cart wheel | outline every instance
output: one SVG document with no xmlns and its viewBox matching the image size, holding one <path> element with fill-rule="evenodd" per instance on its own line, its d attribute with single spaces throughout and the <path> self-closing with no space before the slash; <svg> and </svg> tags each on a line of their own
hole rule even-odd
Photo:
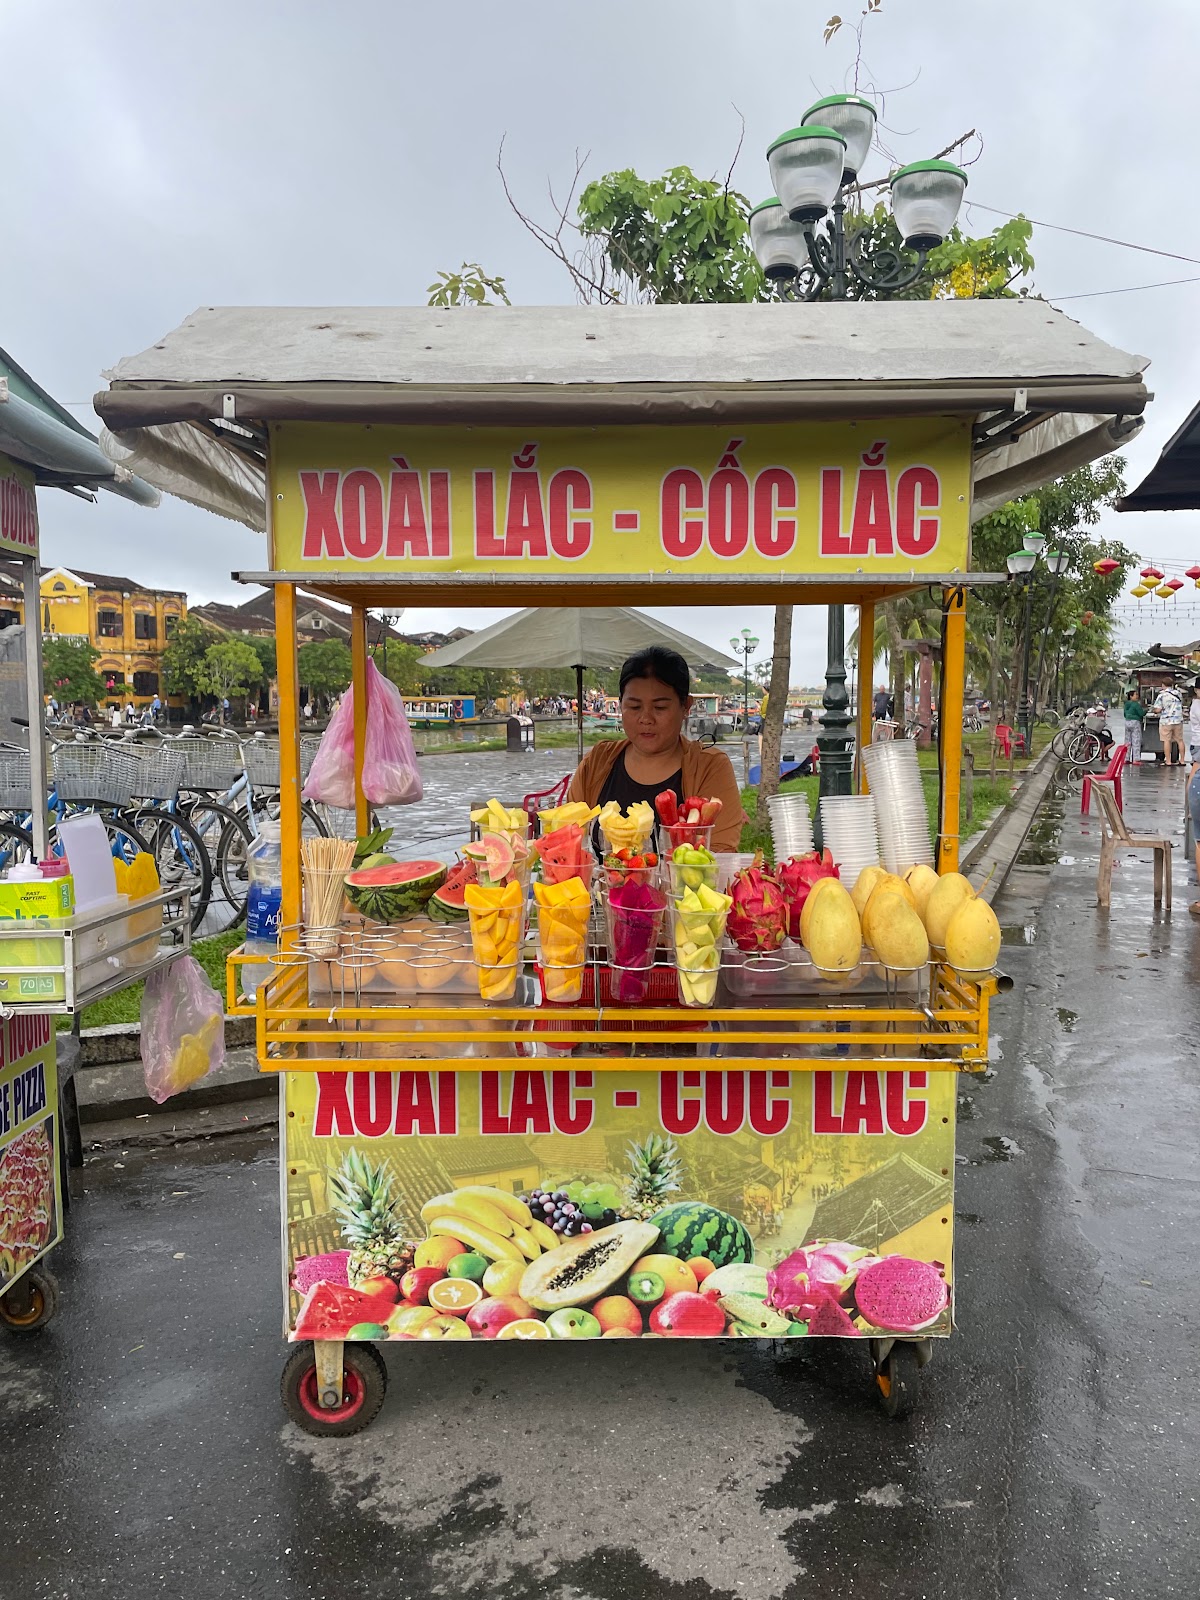
<svg viewBox="0 0 1200 1600">
<path fill-rule="evenodd" d="M 30 1268 L 12 1288 L 0 1298 L 0 1323 L 12 1332 L 22 1335 L 29 1335 L 40 1331 L 55 1315 L 58 1302 L 58 1284 L 52 1272 L 43 1265 Z"/>
<path fill-rule="evenodd" d="M 892 1419 L 899 1419 L 909 1414 L 917 1401 L 920 1361 L 917 1351 L 911 1344 L 897 1342 L 876 1371 L 876 1380 L 882 1406 L 887 1416 Z"/>
<path fill-rule="evenodd" d="M 343 1397 L 341 1407 L 335 1410 L 322 1408 L 320 1402 L 314 1353 L 311 1344 L 305 1343 L 293 1350 L 284 1365 L 281 1380 L 281 1398 L 288 1417 L 307 1433 L 320 1437 L 344 1437 L 364 1430 L 378 1413 L 384 1401 L 387 1383 L 386 1363 L 372 1344 L 346 1344 L 343 1349 Z"/>
</svg>

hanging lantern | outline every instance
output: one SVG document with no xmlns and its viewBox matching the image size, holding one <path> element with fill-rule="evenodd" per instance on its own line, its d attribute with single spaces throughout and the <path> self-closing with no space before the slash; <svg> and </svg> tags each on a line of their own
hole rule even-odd
<svg viewBox="0 0 1200 1600">
<path fill-rule="evenodd" d="M 1173 593 L 1184 587 L 1184 581 L 1178 578 L 1173 578 L 1166 581 L 1165 587 L 1172 591 Z"/>
<path fill-rule="evenodd" d="M 1093 563 L 1093 567 L 1097 574 L 1106 578 L 1119 568 L 1120 563 L 1112 558 L 1101 558 Z"/>
<path fill-rule="evenodd" d="M 1160 581 L 1164 576 L 1164 572 L 1153 566 L 1149 565 L 1141 569 L 1140 575 L 1147 580 Z"/>
<path fill-rule="evenodd" d="M 1173 597 L 1174 591 L 1165 584 L 1161 584 L 1155 588 L 1155 594 L 1164 599 Z"/>
<path fill-rule="evenodd" d="M 1188 578 L 1200 582 L 1200 565 L 1194 565 L 1187 569 L 1185 575 Z"/>
<path fill-rule="evenodd" d="M 1151 592 L 1149 587 L 1143 583 L 1139 583 L 1130 590 L 1131 594 L 1139 600 Z"/>
<path fill-rule="evenodd" d="M 1087 610 L 1082 615 L 1080 620 L 1081 626 L 1088 626 L 1094 619 L 1095 613 L 1091 610 Z"/>
</svg>

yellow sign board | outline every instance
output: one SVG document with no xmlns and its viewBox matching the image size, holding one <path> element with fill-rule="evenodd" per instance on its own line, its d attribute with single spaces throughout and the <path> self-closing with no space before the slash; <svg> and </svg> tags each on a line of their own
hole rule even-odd
<svg viewBox="0 0 1200 1600">
<path fill-rule="evenodd" d="M 971 442 L 969 423 L 942 417 L 861 422 L 668 427 L 630 426 L 549 429 L 400 427 L 287 423 L 273 426 L 270 452 L 273 566 L 287 572 L 499 574 L 503 576 L 718 575 L 948 573 L 968 567 Z"/>
<path fill-rule="evenodd" d="M 38 552 L 38 524 L 35 485 L 33 475 L 4 456 L 0 456 L 0 551 L 23 556 L 36 556 Z"/>
</svg>

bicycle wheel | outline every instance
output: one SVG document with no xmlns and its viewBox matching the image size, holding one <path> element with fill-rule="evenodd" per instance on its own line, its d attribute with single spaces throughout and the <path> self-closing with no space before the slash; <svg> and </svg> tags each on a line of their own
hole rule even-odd
<svg viewBox="0 0 1200 1600">
<path fill-rule="evenodd" d="M 33 846 L 31 834 L 14 822 L 5 821 L 0 823 L 0 869 L 5 870 L 12 865 L 29 863 L 33 858 Z"/>
<path fill-rule="evenodd" d="M 206 799 L 196 799 L 183 808 L 183 813 L 202 839 L 212 867 L 212 882 L 206 933 L 213 934 L 229 931 L 238 925 L 245 913 L 248 879 L 245 867 L 245 852 L 252 837 L 248 823 L 241 814 L 228 807 Z"/>
<path fill-rule="evenodd" d="M 213 880 L 211 861 L 200 834 L 184 817 L 150 807 L 133 814 L 137 829 L 144 835 L 147 849 L 154 855 L 162 888 L 167 889 L 185 887 L 191 890 L 191 927 L 194 935 L 200 931 L 208 910 Z"/>
<path fill-rule="evenodd" d="M 1068 745 L 1066 758 L 1071 765 L 1077 767 L 1089 767 L 1101 756 L 1102 748 L 1099 736 L 1087 730 L 1077 733 Z"/>
</svg>

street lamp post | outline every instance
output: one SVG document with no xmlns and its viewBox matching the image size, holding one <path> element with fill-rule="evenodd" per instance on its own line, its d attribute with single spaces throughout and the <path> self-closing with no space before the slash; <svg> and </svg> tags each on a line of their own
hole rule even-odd
<svg viewBox="0 0 1200 1600">
<path fill-rule="evenodd" d="M 821 99 L 804 113 L 800 125 L 775 139 L 766 153 L 776 194 L 752 209 L 749 220 L 752 246 L 767 278 L 778 286 L 781 297 L 802 303 L 819 299 L 845 300 L 892 295 L 914 284 L 924 269 L 929 252 L 942 243 L 955 224 L 967 181 L 963 170 L 943 160 L 919 161 L 893 172 L 889 184 L 892 212 L 904 248 L 878 247 L 870 260 L 855 234 L 846 235 L 846 207 L 874 138 L 877 110 L 870 98 L 857 94 L 840 94 Z M 828 606 L 826 683 L 820 737 L 820 795 L 850 794 L 852 779 L 849 700 L 846 690 L 844 607 Z"/>
<path fill-rule="evenodd" d="M 748 629 L 743 628 L 739 636 L 731 639 L 731 649 L 743 658 L 743 736 L 748 732 L 749 672 L 749 660 L 751 655 L 758 647 L 760 641 Z"/>
</svg>

